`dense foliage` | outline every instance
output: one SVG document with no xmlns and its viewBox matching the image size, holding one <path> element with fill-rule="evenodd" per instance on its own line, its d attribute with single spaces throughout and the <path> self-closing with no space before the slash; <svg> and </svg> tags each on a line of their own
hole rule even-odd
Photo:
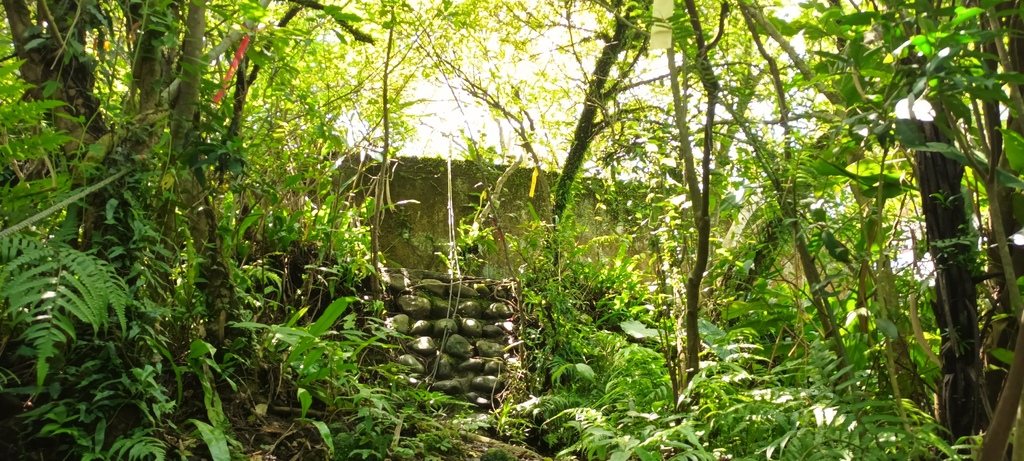
<svg viewBox="0 0 1024 461">
<path fill-rule="evenodd" d="M 1020 2 L 788 1 L 766 4 L 743 0 L 412 1 L 2 0 L 0 38 L 0 459 L 498 459 L 542 456 L 563 459 L 1024 459 L 1023 407 L 1024 365 L 1021 298 L 1024 144 L 1024 30 Z M 393 361 L 405 338 L 382 322 L 391 297 L 380 277 L 390 259 L 380 231 L 393 203 L 388 178 L 411 154 L 457 158 L 494 171 L 472 214 L 437 231 L 437 257 L 453 276 L 473 274 L 495 260 L 516 287 L 519 354 L 500 407 L 481 417 L 459 400 L 422 387 Z M 519 168 L 534 170 L 529 189 L 547 203 L 514 228 L 505 222 L 503 184 Z M 614 222 L 595 236 L 594 209 Z"/>
</svg>

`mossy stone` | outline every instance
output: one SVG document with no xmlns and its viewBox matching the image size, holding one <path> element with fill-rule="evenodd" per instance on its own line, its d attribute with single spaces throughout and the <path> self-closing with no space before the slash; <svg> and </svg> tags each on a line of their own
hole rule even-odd
<svg viewBox="0 0 1024 461">
<path fill-rule="evenodd" d="M 436 298 L 431 298 L 431 318 L 438 319 L 451 318 L 455 314 L 447 301 Z"/>
<path fill-rule="evenodd" d="M 412 325 L 410 333 L 413 335 L 430 335 L 433 331 L 433 326 L 430 320 L 418 320 Z"/>
<path fill-rule="evenodd" d="M 466 337 L 475 338 L 483 335 L 483 324 L 478 320 L 474 318 L 462 318 L 460 323 L 459 332 Z"/>
<path fill-rule="evenodd" d="M 478 373 L 484 370 L 486 364 L 482 359 L 476 358 L 471 358 L 461 363 L 458 367 L 458 371 L 463 372 L 473 372 Z"/>
<path fill-rule="evenodd" d="M 405 275 L 401 273 L 396 273 L 392 272 L 387 274 L 386 282 L 388 289 L 394 293 L 400 293 L 405 291 L 408 287 L 409 282 Z"/>
<path fill-rule="evenodd" d="M 390 319 L 390 324 L 392 329 L 399 333 L 404 334 L 410 334 L 410 317 L 405 314 L 398 314 Z"/>
<path fill-rule="evenodd" d="M 498 319 L 507 319 L 512 316 L 512 312 L 508 305 L 504 303 L 492 303 L 486 308 L 485 313 L 488 317 Z"/>
<path fill-rule="evenodd" d="M 463 283 L 453 284 L 450 288 L 451 295 L 459 299 L 474 298 L 480 295 L 475 288 L 473 288 L 471 284 Z"/>
<path fill-rule="evenodd" d="M 449 354 L 442 354 L 431 364 L 432 366 L 426 371 L 433 375 L 434 379 L 441 380 L 451 379 L 454 375 L 455 367 L 455 361 Z"/>
<path fill-rule="evenodd" d="M 409 347 L 412 350 L 422 356 L 431 356 L 437 352 L 437 345 L 433 338 L 426 336 L 421 336 L 410 342 Z"/>
<path fill-rule="evenodd" d="M 500 326 L 494 325 L 486 325 L 482 327 L 482 335 L 487 338 L 494 339 L 500 339 L 505 336 L 505 332 Z"/>
<path fill-rule="evenodd" d="M 462 394 L 464 389 L 461 383 L 456 380 L 441 380 L 433 383 L 430 387 L 431 390 L 441 392 L 450 395 L 455 395 Z"/>
<path fill-rule="evenodd" d="M 502 345 L 491 341 L 483 340 L 477 342 L 477 348 L 480 356 L 484 357 L 493 358 L 503 357 L 504 353 L 504 349 Z"/>
<path fill-rule="evenodd" d="M 465 394 L 466 400 L 482 408 L 489 408 L 492 404 L 491 400 L 485 395 L 475 391 L 470 391 Z"/>
<path fill-rule="evenodd" d="M 456 312 L 459 316 L 470 318 L 480 318 L 482 311 L 482 306 L 478 301 L 468 300 L 458 304 Z"/>
<path fill-rule="evenodd" d="M 505 370 L 505 365 L 503 361 L 486 361 L 484 368 L 483 373 L 487 375 L 497 376 L 503 371 Z"/>
<path fill-rule="evenodd" d="M 482 375 L 484 376 L 478 376 L 472 379 L 470 387 L 475 390 L 489 393 L 493 392 L 496 393 L 503 390 L 505 384 L 503 380 L 495 376 Z"/>
<path fill-rule="evenodd" d="M 502 449 L 489 449 L 480 459 L 480 461 L 518 461 L 518 458 L 511 454 L 507 451 Z"/>
<path fill-rule="evenodd" d="M 486 298 L 490 297 L 492 293 L 489 287 L 485 284 L 481 283 L 474 284 L 474 288 L 478 294 L 478 296 L 482 298 Z"/>
<path fill-rule="evenodd" d="M 403 313 L 414 319 L 425 319 L 430 316 L 431 308 L 430 301 L 424 297 L 408 295 L 399 298 L 398 303 Z"/>
<path fill-rule="evenodd" d="M 422 362 L 415 355 L 409 354 L 405 354 L 400 356 L 398 360 L 400 364 L 409 368 L 411 372 L 421 374 L 421 375 L 425 373 L 425 368 Z"/>
<path fill-rule="evenodd" d="M 442 337 L 446 334 L 453 334 L 459 332 L 459 326 L 455 319 L 441 319 L 434 322 L 433 333 L 434 337 Z"/>
<path fill-rule="evenodd" d="M 447 284 L 438 280 L 434 279 L 423 279 L 417 284 L 417 288 L 419 288 L 439 296 L 445 295 L 445 289 L 447 288 Z"/>
<path fill-rule="evenodd" d="M 466 338 L 458 334 L 450 336 L 444 346 L 444 351 L 453 356 L 462 359 L 467 359 L 473 355 L 473 346 Z"/>
</svg>

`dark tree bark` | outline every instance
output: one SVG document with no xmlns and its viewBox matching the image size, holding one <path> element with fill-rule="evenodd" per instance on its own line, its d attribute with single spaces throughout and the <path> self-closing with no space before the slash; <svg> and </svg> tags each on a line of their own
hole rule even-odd
<svg viewBox="0 0 1024 461">
<path fill-rule="evenodd" d="M 62 45 L 60 38 L 84 47 L 85 36 L 91 25 L 88 18 L 75 18 L 78 2 L 71 1 L 50 7 L 47 2 L 38 2 L 44 10 L 36 11 L 35 18 L 25 0 L 2 0 L 14 43 L 17 57 L 26 61 L 19 70 L 26 82 L 37 86 L 27 92 L 26 97 L 36 100 L 54 99 L 66 102 L 66 106 L 54 109 L 55 113 L 65 116 L 54 117 L 53 121 L 56 127 L 75 140 L 64 144 L 65 154 L 76 153 L 82 145 L 90 145 L 109 131 L 99 108 L 100 100 L 93 92 L 95 84 L 94 65 L 87 55 L 70 52 L 68 45 Z M 43 96 L 43 84 L 50 81 L 58 83 L 56 90 L 47 98 Z M 34 29 L 33 25 L 47 23 L 46 35 L 42 29 Z M 36 39 L 45 39 L 29 49 L 26 45 Z M 84 177 L 76 175 L 76 185 L 81 185 Z"/>
<path fill-rule="evenodd" d="M 1012 349 L 1018 333 L 1018 324 L 1011 320 L 1016 317 L 1006 286 L 1007 278 L 999 276 L 996 281 L 996 306 L 984 320 L 985 328 L 982 332 L 984 360 L 997 366 L 985 367 L 985 385 L 989 402 L 994 408 L 1007 376 L 1007 371 L 999 360 L 991 356 L 989 351 L 999 348 Z M 991 153 L 1000 153 L 1000 169 L 1013 170 L 1005 159 L 1001 127 L 1021 133 L 1022 128 L 1018 118 L 1011 115 L 1005 125 L 1000 116 L 1001 105 L 997 100 L 982 102 L 985 127 L 985 133 Z M 1010 187 L 997 187 L 989 192 L 989 202 L 997 200 L 1006 236 L 1012 234 L 1024 225 L 1019 217 L 1014 216 L 1013 191 Z M 1021 72 L 1024 61 L 1024 37 L 1011 34 L 1007 39 L 1008 56 L 1013 66 L 1012 71 Z M 1009 248 L 1015 275 L 1024 273 L 1024 248 L 1012 244 Z M 996 246 L 988 250 L 990 264 L 988 270 L 990 274 L 1004 274 L 1005 270 Z M 995 43 L 987 43 L 983 50 L 994 58 L 984 62 L 991 73 L 999 70 L 998 53 Z M 1021 30 L 1024 24 L 1018 15 L 1008 15 L 1003 19 L 1007 30 Z M 992 316 L 1007 315 L 1007 319 L 993 322 Z M 996 7 L 1000 10 L 1011 8 L 1011 3 Z M 997 242 L 996 235 L 989 234 L 989 241 Z"/>
<path fill-rule="evenodd" d="M 572 198 L 572 187 L 579 174 L 593 138 L 598 131 L 597 116 L 598 112 L 605 104 L 608 98 L 606 90 L 611 71 L 618 57 L 626 47 L 630 34 L 630 25 L 621 19 L 616 18 L 613 36 L 605 45 L 592 73 L 585 97 L 584 106 L 577 123 L 563 170 L 555 187 L 552 221 L 556 226 L 564 213 Z M 615 6 L 622 5 L 620 0 Z"/>
<path fill-rule="evenodd" d="M 964 174 L 964 165 L 937 152 L 917 151 L 915 155 L 916 173 L 924 212 L 929 250 L 936 267 L 936 290 L 932 308 L 942 336 L 940 354 L 943 376 L 938 389 L 937 419 L 950 431 L 952 441 L 964 436 L 977 434 L 988 423 L 982 400 L 980 347 L 977 308 L 977 294 L 971 271 L 972 263 L 976 258 L 968 232 L 969 226 L 961 184 Z M 942 142 L 946 141 L 933 122 L 920 122 L 927 142 Z"/>
</svg>

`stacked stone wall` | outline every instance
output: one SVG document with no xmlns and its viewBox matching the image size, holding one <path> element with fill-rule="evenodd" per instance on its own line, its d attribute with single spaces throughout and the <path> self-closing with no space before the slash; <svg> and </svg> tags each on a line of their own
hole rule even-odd
<svg viewBox="0 0 1024 461">
<path fill-rule="evenodd" d="M 507 384 L 507 367 L 517 359 L 508 351 L 514 343 L 514 312 L 515 304 L 510 283 L 506 281 L 475 279 L 452 280 L 439 273 L 403 270 L 387 274 L 386 279 L 393 302 L 389 303 L 388 325 L 398 332 L 408 336 L 397 362 L 409 369 L 412 379 L 426 383 L 431 389 L 462 398 L 482 408 L 493 408 Z"/>
</svg>

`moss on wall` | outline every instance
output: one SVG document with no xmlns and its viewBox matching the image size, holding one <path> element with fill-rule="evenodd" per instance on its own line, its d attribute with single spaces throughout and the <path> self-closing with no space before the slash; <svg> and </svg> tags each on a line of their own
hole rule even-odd
<svg viewBox="0 0 1024 461">
<path fill-rule="evenodd" d="M 449 196 L 447 163 L 445 159 L 401 157 L 390 181 L 390 197 L 395 206 L 386 212 L 381 229 L 381 248 L 390 266 L 442 271 L 447 269 L 439 254 L 448 254 L 451 224 L 456 227 L 479 208 L 481 193 L 492 186 L 505 169 L 501 166 L 461 161 L 451 162 L 451 192 Z M 554 183 L 556 175 L 547 171 L 538 183 L 533 198 L 529 197 L 533 168 L 523 167 L 516 170 L 506 182 L 499 197 L 501 201 L 496 217 L 503 234 L 509 237 L 522 237 L 525 228 L 532 227 L 534 213 L 544 223 L 550 222 L 552 204 L 549 185 Z M 632 213 L 625 213 L 628 203 L 598 206 L 597 198 L 604 192 L 600 181 L 582 180 L 574 213 L 577 224 L 583 228 L 582 238 L 588 241 L 596 237 L 621 235 L 630 228 L 629 221 L 634 219 Z M 503 246 L 498 244 L 498 254 L 479 255 L 485 261 L 472 275 L 501 278 L 509 275 Z M 595 259 L 613 256 L 620 250 L 617 241 L 594 245 Z M 523 263 L 518 255 L 511 254 L 513 268 Z M 454 220 L 449 222 L 449 197 L 452 204 Z M 369 184 L 370 177 L 364 175 L 363 186 Z M 632 252 L 639 252 L 638 243 L 634 242 Z M 370 170 L 375 174 L 376 166 Z"/>
</svg>

